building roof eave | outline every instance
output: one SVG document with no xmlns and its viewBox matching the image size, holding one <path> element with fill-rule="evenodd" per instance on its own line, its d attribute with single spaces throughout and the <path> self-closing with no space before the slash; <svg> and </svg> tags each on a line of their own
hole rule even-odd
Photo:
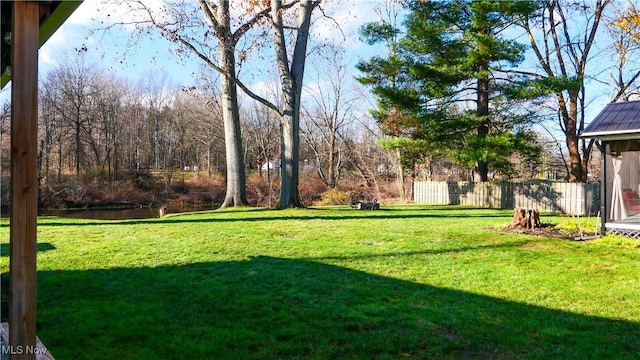
<svg viewBox="0 0 640 360">
<path fill-rule="evenodd" d="M 41 16 L 39 28 L 39 45 L 42 46 L 82 3 L 82 0 L 56 1 L 43 2 L 40 4 L 41 10 L 40 9 Z M 3 43 L 3 48 L 1 62 L 0 88 L 4 88 L 7 83 L 11 80 L 10 65 L 10 50 L 11 44 Z M 2 36 L 0 40 L 4 42 L 9 38 L 7 32 L 10 32 L 12 19 L 13 7 L 13 2 L 2 2 Z"/>
<path fill-rule="evenodd" d="M 579 134 L 581 138 L 595 138 L 604 141 L 629 140 L 634 139 L 640 139 L 640 131 L 636 130 L 630 130 L 626 131 L 611 131 L 591 132 Z"/>
</svg>

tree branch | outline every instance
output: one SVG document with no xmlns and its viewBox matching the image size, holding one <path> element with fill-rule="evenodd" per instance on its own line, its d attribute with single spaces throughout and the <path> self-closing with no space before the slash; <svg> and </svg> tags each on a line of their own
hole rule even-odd
<svg viewBox="0 0 640 360">
<path fill-rule="evenodd" d="M 245 94 L 281 115 L 283 113 L 273 103 L 262 97 L 256 94 L 251 90 L 241 81 L 237 78 L 235 74 L 230 74 L 222 68 L 213 62 L 188 41 L 186 40 L 175 31 L 166 31 L 174 36 L 168 40 L 174 40 L 179 42 L 189 49 L 193 53 L 213 69 L 223 75 L 229 78 L 239 87 L 240 87 Z"/>
<path fill-rule="evenodd" d="M 271 5 L 259 12 L 241 26 L 232 34 L 232 38 L 233 44 L 236 44 L 240 39 L 251 27 L 264 18 L 268 18 L 271 11 Z M 286 10 L 292 7 L 297 4 L 301 0 L 295 0 L 290 3 L 284 4 L 281 7 L 282 10 Z"/>
<path fill-rule="evenodd" d="M 215 15 L 215 13 L 217 10 L 217 6 L 214 4 L 210 5 L 206 0 L 199 0 L 199 3 L 202 10 L 205 15 L 206 19 L 208 19 L 216 30 L 216 32 L 218 31 L 219 27 L 219 23 Z"/>
</svg>

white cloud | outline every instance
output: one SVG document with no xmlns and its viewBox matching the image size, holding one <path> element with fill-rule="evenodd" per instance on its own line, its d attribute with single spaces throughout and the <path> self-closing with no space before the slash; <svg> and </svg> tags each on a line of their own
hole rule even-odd
<svg viewBox="0 0 640 360">
<path fill-rule="evenodd" d="M 95 21 L 93 20 L 99 16 L 102 5 L 102 1 L 91 0 L 87 0 L 82 3 L 67 20 L 64 24 L 71 25 L 90 25 Z"/>
<path fill-rule="evenodd" d="M 107 28 L 117 23 L 126 24 L 142 19 L 141 3 L 145 6 L 155 15 L 160 16 L 164 2 L 159 0 L 144 0 L 139 3 L 125 0 L 85 0 L 40 49 L 39 61 L 43 72 L 58 64 L 59 60 L 83 47 L 91 49 L 98 53 L 113 53 L 117 50 L 111 51 L 107 48 L 114 48 L 121 44 L 126 44 L 129 38 L 129 32 L 134 30 L 134 25 L 117 25 Z"/>
<path fill-rule="evenodd" d="M 57 62 L 54 59 L 50 51 L 47 51 L 47 49 L 43 48 L 39 50 L 39 65 L 42 69 L 43 64 L 45 67 L 50 66 L 55 66 Z"/>
<path fill-rule="evenodd" d="M 84 38 L 84 31 L 76 26 L 69 24 L 65 24 L 59 28 L 39 50 L 39 63 L 43 68 L 55 66 L 58 62 L 57 60 L 61 57 L 63 53 L 70 51 L 75 51 L 76 48 L 80 48 L 85 41 Z"/>
<path fill-rule="evenodd" d="M 277 79 L 268 80 L 263 81 L 256 81 L 246 85 L 251 91 L 260 96 L 276 104 L 280 101 L 278 101 L 280 90 L 280 85 Z M 240 91 L 239 93 L 241 97 L 247 101 L 251 101 L 247 95 Z"/>
</svg>

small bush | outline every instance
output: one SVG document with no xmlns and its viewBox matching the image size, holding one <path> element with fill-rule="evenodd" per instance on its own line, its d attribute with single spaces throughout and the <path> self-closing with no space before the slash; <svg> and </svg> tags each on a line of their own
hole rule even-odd
<svg viewBox="0 0 640 360">
<path fill-rule="evenodd" d="M 195 201 L 206 202 L 220 204 L 224 201 L 226 190 L 226 185 L 224 177 L 217 173 L 212 174 L 211 176 L 204 172 L 191 178 L 190 180 L 186 181 L 190 189 L 190 194 L 197 198 Z"/>
<path fill-rule="evenodd" d="M 318 177 L 310 176 L 305 176 L 300 179 L 299 187 L 300 199 L 303 204 L 308 205 L 316 203 L 322 199 L 322 195 L 327 189 L 326 185 Z"/>
<path fill-rule="evenodd" d="M 329 205 L 347 205 L 349 202 L 349 197 L 350 193 L 346 191 L 342 191 L 337 189 L 330 189 L 321 194 L 321 200 L 316 203 L 316 205 L 324 206 Z"/>
<path fill-rule="evenodd" d="M 172 191 L 177 194 L 182 194 L 184 195 L 189 194 L 190 190 L 188 185 L 183 182 L 181 183 L 174 184 L 170 187 L 172 187 Z"/>
<path fill-rule="evenodd" d="M 560 223 L 555 227 L 563 231 L 570 233 L 589 234 L 600 233 L 600 223 L 599 218 L 595 217 L 586 216 L 578 216 L 570 215 L 568 216 L 562 216 Z"/>
<path fill-rule="evenodd" d="M 609 248 L 632 249 L 631 250 L 640 248 L 640 243 L 638 240 L 616 235 L 608 235 L 593 241 L 592 243 L 597 246 L 601 246 Z"/>
<path fill-rule="evenodd" d="M 254 206 L 274 206 L 278 203 L 279 191 L 280 187 L 279 180 L 275 179 L 271 179 L 271 185 L 267 180 L 265 175 L 261 177 L 257 174 L 253 174 L 248 177 L 246 190 L 248 203 Z"/>
<path fill-rule="evenodd" d="M 109 179 L 109 175 L 106 169 L 99 167 L 91 167 L 91 168 L 83 170 L 80 176 L 80 182 L 87 183 L 99 181 L 106 181 Z"/>
<path fill-rule="evenodd" d="M 139 190 L 146 191 L 154 191 L 155 187 L 160 185 L 158 179 L 151 174 L 147 173 L 137 173 L 134 179 L 134 183 L 135 187 Z"/>
</svg>

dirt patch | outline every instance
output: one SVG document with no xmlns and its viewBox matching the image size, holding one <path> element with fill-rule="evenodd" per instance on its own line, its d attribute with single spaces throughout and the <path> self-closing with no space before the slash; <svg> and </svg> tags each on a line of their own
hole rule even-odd
<svg viewBox="0 0 640 360">
<path fill-rule="evenodd" d="M 572 232 L 565 229 L 560 229 L 550 225 L 541 225 L 543 226 L 531 229 L 521 228 L 503 228 L 502 231 L 510 233 L 518 233 L 530 235 L 535 236 L 541 236 L 545 237 L 562 239 L 567 240 L 576 240 L 576 238 L 582 236 L 578 231 Z"/>
</svg>

